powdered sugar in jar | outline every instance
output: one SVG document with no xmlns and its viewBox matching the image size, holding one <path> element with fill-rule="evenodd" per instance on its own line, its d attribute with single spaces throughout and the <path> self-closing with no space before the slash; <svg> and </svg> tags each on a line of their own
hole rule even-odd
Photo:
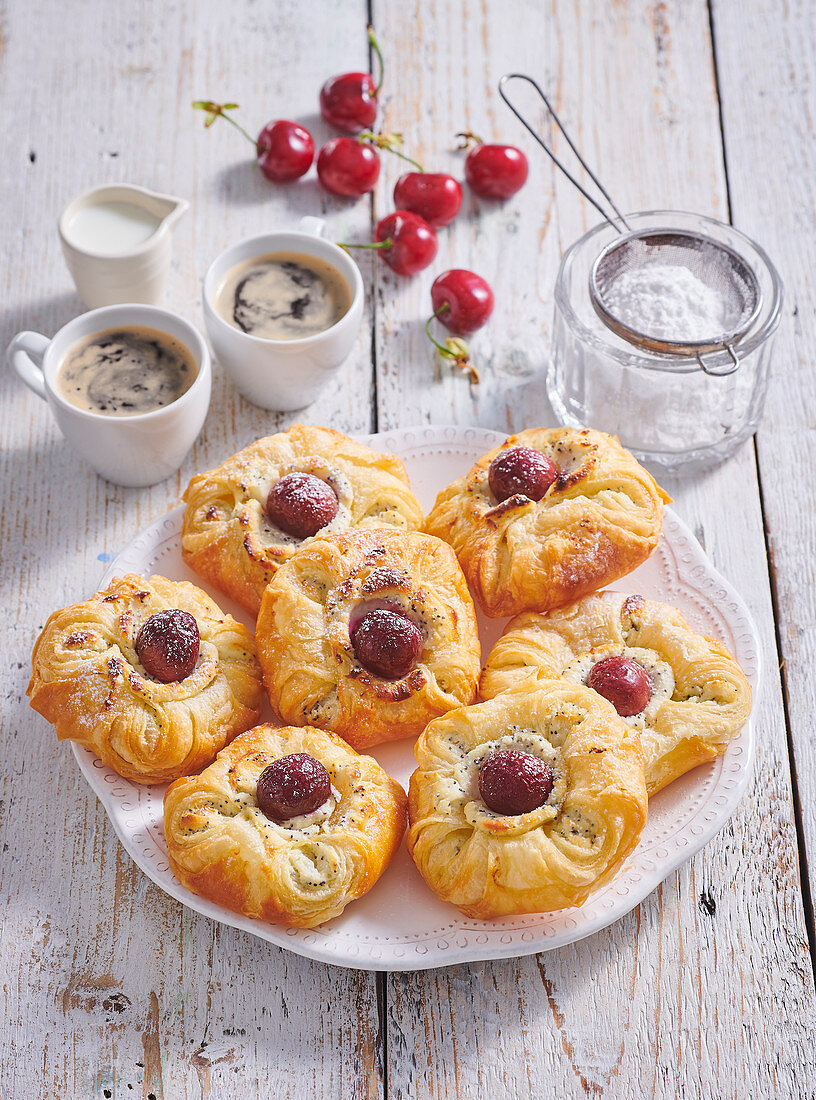
<svg viewBox="0 0 816 1100">
<path fill-rule="evenodd" d="M 697 214 L 658 211 L 626 215 L 632 231 L 650 228 L 683 229 L 707 235 L 737 252 L 751 267 L 759 281 L 763 303 L 757 318 L 736 346 L 740 368 L 718 377 L 704 372 L 695 358 L 680 358 L 637 349 L 609 329 L 598 316 L 590 300 L 589 279 L 593 263 L 603 248 L 615 238 L 615 229 L 605 222 L 590 230 L 563 255 L 556 283 L 552 352 L 547 376 L 548 396 L 561 423 L 593 428 L 614 434 L 642 460 L 671 469 L 719 462 L 756 431 L 765 399 L 772 339 L 780 318 L 783 291 L 780 278 L 763 249 L 727 224 Z M 716 292 L 705 286 L 688 270 L 654 262 L 617 277 L 617 310 L 630 317 L 633 328 L 664 331 L 668 340 L 694 340 L 699 333 L 718 331 Z M 713 369 L 729 367 L 727 352 L 712 352 L 705 357 Z"/>
</svg>

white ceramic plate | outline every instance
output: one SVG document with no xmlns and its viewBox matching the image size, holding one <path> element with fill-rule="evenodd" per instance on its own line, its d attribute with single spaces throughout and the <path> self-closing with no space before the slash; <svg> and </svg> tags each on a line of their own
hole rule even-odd
<svg viewBox="0 0 816 1100">
<path fill-rule="evenodd" d="M 433 894 L 414 867 L 404 846 L 374 889 L 339 918 L 315 930 L 291 930 L 237 915 L 184 889 L 170 872 L 162 825 L 163 787 L 142 788 L 123 779 L 76 743 L 72 748 L 85 776 L 103 804 L 124 847 L 147 876 L 169 894 L 204 915 L 245 930 L 304 956 L 339 965 L 371 970 L 413 970 L 549 950 L 590 935 L 624 915 L 716 834 L 735 809 L 748 781 L 754 750 L 753 726 L 749 723 L 723 756 L 677 780 L 651 800 L 648 821 L 638 848 L 614 881 L 579 908 L 484 922 L 469 920 Z M 663 536 L 652 558 L 614 587 L 669 602 L 682 610 L 695 628 L 722 640 L 738 658 L 758 696 L 761 650 L 747 607 L 728 583 L 713 569 L 693 535 L 669 508 L 665 511 Z M 477 458 L 505 438 L 498 433 L 476 428 L 429 427 L 378 434 L 363 441 L 402 457 L 413 487 L 426 509 L 433 503 L 437 491 L 467 470 Z M 180 554 L 181 506 L 144 530 L 108 567 L 102 582 L 128 571 L 202 582 L 183 564 Z M 375 748 L 372 754 L 405 787 L 414 768 L 412 740 Z M 487 654 L 507 620 L 480 620 L 483 657 Z M 211 593 L 220 605 L 251 627 L 246 613 L 215 592 Z"/>
</svg>

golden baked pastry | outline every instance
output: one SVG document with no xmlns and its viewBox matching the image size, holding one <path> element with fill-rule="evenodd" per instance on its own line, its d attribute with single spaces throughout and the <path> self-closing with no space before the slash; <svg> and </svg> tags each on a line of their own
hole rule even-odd
<svg viewBox="0 0 816 1100">
<path fill-rule="evenodd" d="M 86 601 L 52 613 L 33 649 L 32 676 L 27 691 L 31 706 L 55 726 L 58 738 L 78 741 L 125 778 L 141 784 L 162 783 L 197 770 L 211 762 L 220 748 L 259 719 L 263 693 L 253 640 L 246 628 L 227 615 L 202 591 L 190 583 L 129 574 L 113 581 Z M 187 661 L 183 676 L 175 680 L 172 661 Z"/>
<path fill-rule="evenodd" d="M 651 796 L 685 772 L 722 754 L 749 717 L 752 703 L 750 686 L 737 661 L 720 642 L 694 632 L 678 609 L 634 595 L 606 592 L 586 598 L 567 608 L 542 615 L 528 612 L 512 620 L 491 652 L 481 678 L 480 698 L 489 699 L 529 679 L 558 677 L 580 683 L 595 678 L 598 688 L 625 713 L 621 719 L 641 734 L 648 792 Z M 620 674 L 621 658 L 645 671 L 645 678 L 635 669 L 625 667 L 623 681 Z"/>
<path fill-rule="evenodd" d="M 410 531 L 422 525 L 422 507 L 411 491 L 403 464 L 395 456 L 377 452 L 332 429 L 295 424 L 287 431 L 256 441 L 211 471 L 193 477 L 183 497 L 186 503 L 182 532 L 182 555 L 187 565 L 254 615 L 258 612 L 263 591 L 278 567 L 319 530 L 320 536 L 352 528 L 384 525 Z M 269 513 L 270 492 L 277 492 L 284 477 L 293 489 L 279 500 L 274 522 Z M 303 482 L 317 488 L 321 500 L 305 500 Z M 288 525 L 288 532 L 277 524 Z"/>
<path fill-rule="evenodd" d="M 165 792 L 164 823 L 171 869 L 186 888 L 236 912 L 291 927 L 313 927 L 341 914 L 348 903 L 362 896 L 373 886 L 393 856 L 405 831 L 407 799 L 401 787 L 370 757 L 359 755 L 338 737 L 317 729 L 261 725 L 237 737 L 200 775 L 179 779 Z"/>
<path fill-rule="evenodd" d="M 271 703 L 283 720 L 296 725 L 315 725 L 337 732 L 358 750 L 420 733 L 433 717 L 474 700 L 480 665 L 480 647 L 473 603 L 452 549 L 445 543 L 427 534 L 379 529 L 355 529 L 309 542 L 282 566 L 264 593 L 256 630 L 259 658 Z"/>
<path fill-rule="evenodd" d="M 638 841 L 648 813 L 640 737 L 624 724 L 607 701 L 581 685 L 545 680 L 508 691 L 490 701 L 454 711 L 430 723 L 415 747 L 418 768 L 410 780 L 408 848 L 420 872 L 437 895 L 457 906 L 468 916 L 484 920 L 511 914 L 548 911 L 581 904 L 588 894 L 612 878 Z"/>
<path fill-rule="evenodd" d="M 565 605 L 632 571 L 654 551 L 661 533 L 663 503 L 669 500 L 648 472 L 614 438 L 598 431 L 565 428 L 531 429 L 512 436 L 481 458 L 466 475 L 442 491 L 426 520 L 425 529 L 452 544 L 477 601 L 489 616 L 499 617 L 527 610 L 543 611 Z"/>
</svg>

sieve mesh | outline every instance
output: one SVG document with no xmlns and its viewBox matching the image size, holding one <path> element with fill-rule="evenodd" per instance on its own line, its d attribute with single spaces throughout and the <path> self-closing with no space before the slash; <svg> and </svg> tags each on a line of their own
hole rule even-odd
<svg viewBox="0 0 816 1100">
<path fill-rule="evenodd" d="M 593 266 L 589 287 L 592 304 L 602 321 L 613 331 L 633 345 L 663 354 L 695 357 L 702 370 L 711 375 L 723 376 L 734 372 L 740 364 L 733 343 L 747 332 L 758 316 L 762 305 L 761 289 L 755 273 L 746 261 L 734 250 L 703 234 L 669 228 L 632 232 L 626 218 L 599 179 L 583 158 L 539 84 L 527 74 L 507 73 L 499 80 L 499 92 L 504 102 L 564 175 L 620 236 L 603 250 Z M 609 292 L 622 273 L 656 263 L 668 266 L 683 267 L 718 296 L 723 306 L 720 326 L 723 330 L 685 341 L 643 331 L 626 323 L 612 311 Z M 608 205 L 608 209 L 571 173 L 507 95 L 507 85 L 514 80 L 524 82 L 535 90 L 579 163 Z M 702 357 L 709 352 L 726 352 L 729 362 L 708 364 Z"/>
<path fill-rule="evenodd" d="M 755 275 L 748 265 L 735 251 L 709 237 L 688 231 L 669 229 L 653 229 L 622 235 L 603 250 L 593 266 L 590 278 L 590 293 L 593 305 L 603 321 L 630 342 L 667 354 L 684 354 L 722 349 L 741 337 L 755 320 L 760 306 L 760 289 Z M 616 313 L 613 291 L 617 281 L 624 273 L 656 264 L 684 268 L 718 296 L 723 308 L 722 330 L 701 335 L 692 340 L 668 339 L 665 334 L 634 327 Z"/>
</svg>

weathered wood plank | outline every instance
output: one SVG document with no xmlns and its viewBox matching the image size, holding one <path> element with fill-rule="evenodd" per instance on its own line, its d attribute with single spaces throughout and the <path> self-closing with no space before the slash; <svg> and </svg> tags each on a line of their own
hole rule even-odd
<svg viewBox="0 0 816 1100">
<path fill-rule="evenodd" d="M 814 1071 L 814 995 L 798 880 L 786 743 L 753 448 L 749 445 L 727 464 L 693 480 L 674 478 L 668 485 L 680 513 L 698 531 L 713 561 L 749 599 L 768 656 L 765 689 L 757 705 L 761 742 L 755 780 L 741 807 L 721 835 L 623 921 L 583 943 L 533 958 L 389 978 L 388 1066 L 391 1095 L 402 1097 L 540 1096 L 555 1090 L 568 1097 L 805 1095 Z M 581 5 L 564 2 L 475 7 L 470 4 L 375 6 L 376 26 L 388 48 L 407 41 L 387 102 L 388 129 L 404 129 L 408 146 L 427 162 L 463 122 L 489 139 L 513 141 L 530 151 L 531 181 L 517 197 L 498 207 L 468 199 L 471 216 L 462 218 L 441 237 L 440 257 L 430 272 L 406 284 L 379 267 L 376 276 L 378 395 L 381 427 L 451 418 L 508 430 L 551 421 L 540 372 L 548 349 L 554 277 L 561 251 L 597 217 L 567 188 L 498 101 L 494 87 L 503 70 L 529 71 L 543 80 L 565 121 L 624 209 L 673 207 L 728 217 L 708 14 L 706 3 Z M 448 266 L 472 267 L 491 281 L 498 301 L 493 320 L 472 342 L 485 370 L 478 389 L 433 367 L 417 320 L 428 313 L 427 291 L 434 274 Z M 441 152 L 433 164 L 455 165 L 455 156 Z M 734 125 L 749 128 L 755 116 L 739 114 Z M 378 213 L 388 207 L 388 191 L 378 197 Z M 759 31 L 750 48 L 762 51 Z"/>
<path fill-rule="evenodd" d="M 811 893 L 816 889 L 816 746 L 812 732 L 816 700 L 816 685 L 813 675 L 816 611 L 816 591 L 813 584 L 816 535 L 813 518 L 816 441 L 814 418 L 816 399 L 813 366 L 816 242 L 813 231 L 813 212 L 816 207 L 816 122 L 813 115 L 816 104 L 816 12 L 809 2 L 793 2 L 777 7 L 772 17 L 757 0 L 738 9 L 723 2 L 713 6 L 715 36 L 731 208 L 735 224 L 760 240 L 780 269 L 788 292 L 783 318 L 776 340 L 766 414 L 756 441 L 790 723 Z M 762 64 L 749 63 L 754 49 L 762 42 Z"/>
<path fill-rule="evenodd" d="M 64 749 L 58 749 L 20 700 L 27 670 L 22 666 L 37 629 L 52 606 L 92 589 L 102 567 L 95 557 L 120 546 L 172 503 L 192 472 L 285 422 L 236 398 L 222 377 L 201 439 L 176 480 L 144 492 L 109 487 L 73 464 L 43 409 L 5 373 L 0 375 L 3 433 L 0 516 L 3 532 L 4 651 L 12 658 L 2 668 L 5 815 L 0 866 L 0 963 L 7 1025 L 0 1031 L 0 1081 L 10 1095 L 378 1095 L 383 1091 L 375 984 L 372 978 L 304 962 L 241 934 L 210 924 L 161 895 L 125 857 Z M 764 732 L 754 788 L 724 834 L 637 910 L 606 933 L 557 954 L 388 980 L 390 1091 L 393 1096 L 538 1095 L 556 1085 L 561 1095 L 804 1095 L 813 1076 L 813 992 L 798 889 L 782 709 L 772 655 L 758 726 Z M 220 6 L 143 4 L 136 12 L 99 4 L 68 11 L 41 1 L 9 13 L 1 72 L 11 170 L 2 177 L 4 339 L 21 326 L 53 331 L 78 310 L 51 225 L 61 204 L 99 179 L 132 179 L 193 198 L 194 210 L 181 225 L 168 305 L 198 319 L 198 277 L 221 246 L 236 238 L 324 208 L 339 240 L 371 231 L 366 202 L 350 205 L 324 197 L 310 178 L 281 196 L 253 173 L 234 134 L 202 133 L 187 104 L 196 95 L 233 96 L 245 106 L 250 130 L 270 116 L 295 114 L 315 126 L 316 89 L 330 71 L 365 65 L 364 12 L 279 3 L 272 14 L 248 2 Z M 629 208 L 664 204 L 726 215 L 706 5 L 377 5 L 373 14 L 392 59 L 386 120 L 423 160 L 446 146 L 461 125 L 525 144 L 494 87 L 500 72 L 525 67 L 545 77 L 588 155 Z M 486 378 L 476 394 L 462 380 L 434 370 L 417 320 L 426 315 L 431 274 L 407 285 L 380 268 L 376 276 L 378 391 L 381 428 L 425 420 L 480 422 L 499 429 L 549 418 L 537 368 L 544 362 L 558 255 L 595 218 L 532 152 L 532 184 L 506 207 L 470 206 L 474 218 L 445 233 L 435 269 L 473 265 L 494 283 L 498 309 L 490 328 L 473 340 Z M 742 27 L 735 13 L 714 7 L 732 194 L 737 222 L 768 243 L 769 205 L 800 273 L 808 272 L 791 186 L 800 186 L 794 142 L 784 146 L 785 189 L 772 193 L 769 160 L 762 188 L 735 190 L 732 149 L 752 182 L 756 160 L 777 135 L 756 126 L 762 103 L 784 90 L 785 119 L 793 119 L 795 89 L 812 85 L 806 5 L 791 5 L 773 30 L 774 66 L 737 73 L 745 58 L 765 52 L 770 17 L 754 2 Z M 752 448 L 693 484 L 669 485 L 718 566 L 749 597 L 768 655 L 775 651 Z M 806 737 L 807 562 L 789 549 L 812 540 L 812 525 L 772 513 L 771 537 L 784 595 L 783 639 L 799 672 L 800 707 L 791 711 L 802 773 L 815 774 Z M 362 431 L 372 428 L 369 333 L 364 331 L 346 374 L 306 413 L 307 419 Z M 791 412 L 772 394 L 759 458 L 783 445 Z M 112 62 L 83 51 L 100 38 L 111 45 Z M 806 111 L 796 115 L 795 141 L 812 136 Z M 800 295 L 799 324 L 812 316 L 812 292 Z M 797 380 L 803 384 L 804 332 L 797 334 Z M 378 189 L 377 212 L 390 209 L 390 187 Z M 773 495 L 780 515 L 788 508 L 783 486 Z M 439 155 L 439 165 L 459 165 L 455 154 Z M 800 467 L 801 449 L 790 453 L 791 469 Z"/>
<path fill-rule="evenodd" d="M 0 373 L 3 630 L 3 792 L 0 956 L 4 1009 L 0 1040 L 0 1095 L 53 1097 L 352 1096 L 372 1098 L 383 1094 L 375 976 L 315 964 L 193 914 L 158 891 L 129 861 L 70 756 L 23 700 L 31 642 L 51 609 L 93 591 L 104 567 L 96 556 L 113 553 L 176 502 L 190 475 L 290 420 L 250 407 L 216 369 L 212 409 L 205 430 L 177 477 L 148 491 L 123 490 L 106 484 L 75 462 L 39 401 L 6 370 Z M 365 3 L 345 5 L 310 19 L 294 0 L 264 7 L 245 0 L 224 4 L 62 5 L 40 1 L 11 7 L 2 23 L 5 51 L 0 71 L 4 136 L 1 345 L 21 327 L 51 333 L 81 309 L 61 257 L 55 227 L 58 211 L 76 192 L 101 182 L 127 180 L 190 197 L 193 208 L 178 228 L 167 304 L 201 324 L 199 279 L 215 254 L 232 241 L 324 210 L 338 239 L 370 225 L 369 203 L 338 202 L 320 193 L 313 176 L 286 190 L 270 186 L 251 166 L 251 151 L 227 125 L 206 132 L 190 101 L 201 96 L 235 98 L 251 132 L 271 117 L 304 117 L 320 141 L 329 133 L 315 117 L 321 81 L 338 69 L 366 66 Z M 365 432 L 373 427 L 369 320 L 347 369 L 304 415 L 313 421 Z"/>
</svg>

